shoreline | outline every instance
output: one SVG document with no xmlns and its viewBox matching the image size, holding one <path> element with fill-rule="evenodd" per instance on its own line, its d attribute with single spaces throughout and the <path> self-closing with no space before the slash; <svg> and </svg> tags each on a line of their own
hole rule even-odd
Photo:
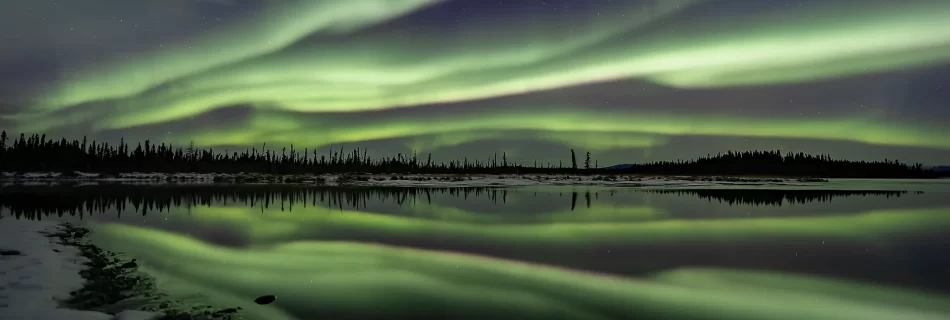
<svg viewBox="0 0 950 320">
<path fill-rule="evenodd" d="M 374 186 L 518 186 L 551 185 L 614 186 L 644 187 L 657 186 L 686 186 L 708 184 L 823 183 L 829 180 L 820 178 L 798 177 L 730 176 L 654 175 L 592 174 L 587 175 L 567 174 L 368 174 L 364 173 L 336 174 L 268 174 L 248 173 L 226 174 L 204 173 L 130 173 L 108 174 L 77 172 L 69 174 L 51 172 L 21 173 L 3 172 L 0 176 L 0 183 L 61 183 L 65 182 L 96 183 L 246 183 L 291 184 Z"/>
<path fill-rule="evenodd" d="M 236 313 L 240 308 L 217 309 L 207 306 L 185 308 L 159 291 L 151 277 L 139 271 L 136 265 L 120 258 L 118 254 L 88 243 L 86 239 L 89 229 L 71 224 L 49 221 L 2 219 L 0 223 L 0 249 L 6 253 L 0 260 L 0 280 L 5 280 L 0 290 L 0 318 L 13 319 L 137 320 L 171 320 L 178 319 L 237 320 Z M 16 255 L 5 255 L 14 251 Z"/>
</svg>

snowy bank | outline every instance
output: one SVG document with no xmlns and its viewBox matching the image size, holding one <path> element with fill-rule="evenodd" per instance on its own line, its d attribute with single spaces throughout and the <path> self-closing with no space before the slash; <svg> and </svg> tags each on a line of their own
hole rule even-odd
<svg viewBox="0 0 950 320">
<path fill-rule="evenodd" d="M 756 178 L 722 177 L 711 176 L 705 177 L 681 176 L 648 176 L 626 175 L 515 175 L 511 174 L 503 175 L 351 175 L 335 176 L 333 180 L 327 180 L 342 184 L 385 186 L 467 187 L 518 186 L 543 186 L 547 185 L 558 186 L 607 186 L 624 187 L 697 186 L 720 185 L 754 185 L 817 182 L 827 182 L 827 180 L 773 178 Z"/>
<path fill-rule="evenodd" d="M 82 287 L 85 280 L 79 275 L 88 260 L 82 257 L 77 248 L 58 243 L 57 239 L 47 236 L 59 231 L 60 227 L 54 222 L 44 221 L 18 220 L 5 218 L 0 220 L 0 250 L 4 255 L 0 256 L 0 319 L 19 320 L 37 319 L 48 320 L 66 319 L 71 320 L 134 320 L 154 318 L 157 314 L 148 312 L 136 311 L 121 312 L 114 315 L 98 312 L 67 309 L 60 307 L 60 301 L 70 298 L 70 293 Z"/>
</svg>

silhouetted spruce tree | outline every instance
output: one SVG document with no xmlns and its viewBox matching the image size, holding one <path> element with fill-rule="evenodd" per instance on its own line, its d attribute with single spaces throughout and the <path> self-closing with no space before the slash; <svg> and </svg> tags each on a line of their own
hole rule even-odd
<svg viewBox="0 0 950 320">
<path fill-rule="evenodd" d="M 6 146 L 7 134 L 5 130 L 1 132 L 0 133 L 0 158 L 6 151 Z"/>
<path fill-rule="evenodd" d="M 577 163 L 575 154 L 574 149 L 571 149 L 571 153 L 572 167 L 573 170 L 577 170 Z"/>
</svg>

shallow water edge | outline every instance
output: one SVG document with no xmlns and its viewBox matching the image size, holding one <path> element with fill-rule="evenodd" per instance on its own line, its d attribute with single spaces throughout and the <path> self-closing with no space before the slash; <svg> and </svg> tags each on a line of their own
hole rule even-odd
<svg viewBox="0 0 950 320">
<path fill-rule="evenodd" d="M 89 260 L 83 264 L 88 267 L 79 272 L 85 281 L 81 289 L 70 292 L 70 297 L 62 302 L 63 306 L 73 309 L 95 311 L 110 314 L 114 314 L 129 308 L 152 313 L 151 320 L 171 320 L 184 319 L 207 320 L 240 320 L 235 314 L 241 308 L 214 308 L 210 306 L 185 306 L 162 293 L 157 289 L 153 278 L 140 271 L 134 261 L 125 260 L 117 253 L 102 249 L 89 243 L 85 237 L 91 233 L 89 229 L 69 223 L 61 223 L 58 232 L 47 236 L 59 239 L 61 244 L 77 248 L 81 256 Z"/>
</svg>

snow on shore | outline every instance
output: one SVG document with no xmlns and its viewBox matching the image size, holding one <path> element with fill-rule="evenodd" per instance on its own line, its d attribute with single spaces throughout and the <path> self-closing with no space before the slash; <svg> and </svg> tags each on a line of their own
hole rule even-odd
<svg viewBox="0 0 950 320">
<path fill-rule="evenodd" d="M 804 182 L 803 180 L 775 178 L 743 178 L 721 177 L 697 177 L 679 176 L 655 177 L 624 175 L 463 175 L 389 175 L 355 176 L 337 176 L 337 181 L 344 180 L 348 184 L 383 186 L 420 186 L 441 187 L 446 186 L 469 187 L 516 186 L 532 186 L 545 185 L 560 186 L 564 185 L 591 186 L 640 187 L 675 186 L 701 186 L 717 184 L 758 184 Z"/>
<path fill-rule="evenodd" d="M 68 298 L 70 292 L 82 288 L 84 281 L 79 273 L 85 267 L 83 263 L 87 261 L 76 248 L 59 244 L 55 238 L 50 238 L 45 235 L 56 232 L 59 227 L 55 222 L 45 221 L 17 220 L 6 218 L 0 220 L 0 260 L 0 319 L 11 320 L 141 320 L 154 318 L 156 314 L 139 311 L 125 311 L 114 316 L 99 312 L 75 310 L 60 308 L 57 301 Z"/>
<path fill-rule="evenodd" d="M 785 183 L 816 182 L 826 182 L 820 179 L 756 178 L 722 177 L 712 176 L 658 176 L 654 177 L 627 175 L 525 175 L 513 174 L 491 175 L 480 174 L 466 175 L 438 174 L 323 174 L 283 175 L 248 173 L 226 174 L 198 173 L 134 173 L 106 174 L 78 172 L 64 174 L 51 172 L 47 173 L 3 173 L 0 178 L 3 182 L 24 184 L 74 181 L 85 182 L 96 182 L 195 183 L 228 182 L 245 183 L 288 183 L 341 185 L 409 186 L 448 187 L 565 185 L 602 186 L 698 186 L 709 185 Z"/>
</svg>

